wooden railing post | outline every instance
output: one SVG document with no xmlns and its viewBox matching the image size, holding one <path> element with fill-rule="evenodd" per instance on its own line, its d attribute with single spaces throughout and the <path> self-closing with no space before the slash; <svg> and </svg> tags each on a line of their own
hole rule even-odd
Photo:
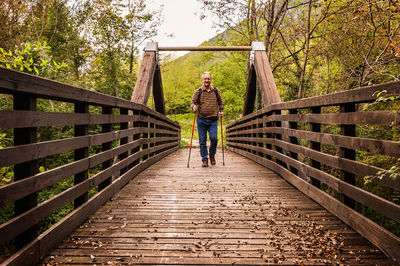
<svg viewBox="0 0 400 266">
<path fill-rule="evenodd" d="M 14 128 L 14 146 L 28 144 L 37 142 L 37 131 L 35 127 L 29 128 Z M 14 165 L 14 180 L 17 181 L 35 175 L 38 171 L 38 166 L 36 161 L 30 161 Z M 38 194 L 35 192 L 14 202 L 14 214 L 17 216 L 31 209 L 37 205 Z M 19 110 L 36 111 L 36 96 L 15 94 L 13 103 L 14 107 L 14 110 Z M 19 250 L 36 237 L 36 227 L 32 227 L 16 237 L 15 240 L 15 246 L 16 250 Z"/>
<path fill-rule="evenodd" d="M 281 153 L 283 153 L 283 149 L 280 147 L 276 145 L 274 145 L 275 151 Z M 282 127 L 282 122 L 280 121 L 275 121 L 274 124 L 275 127 L 280 128 Z M 282 134 L 274 134 L 274 136 L 273 136 L 275 139 L 282 140 Z M 285 164 L 280 160 L 275 158 L 276 162 L 277 163 L 282 166 L 283 166 L 287 165 Z M 276 110 L 272 113 L 276 115 L 281 115 L 281 110 Z"/>
<path fill-rule="evenodd" d="M 298 123 L 296 122 L 289 122 L 289 128 L 292 129 L 297 130 L 298 128 Z M 289 141 L 290 143 L 298 145 L 298 139 L 295 137 L 290 136 L 289 139 Z M 290 151 L 290 157 L 296 160 L 298 160 L 298 154 L 294 152 Z M 299 170 L 291 166 L 289 168 L 291 172 L 297 175 Z M 289 109 L 289 114 L 296 114 L 298 113 L 297 109 Z"/>
<path fill-rule="evenodd" d="M 98 189 L 99 191 L 105 188 L 106 187 L 110 184 L 111 184 L 111 176 L 110 176 L 98 185 Z M 112 132 L 112 124 L 102 124 L 102 133 Z M 112 142 L 106 142 L 102 144 L 102 151 L 106 151 L 112 149 Z M 102 170 L 104 170 L 108 168 L 112 165 L 113 161 L 113 158 L 102 163 Z M 102 109 L 102 114 L 112 114 L 112 108 L 110 107 L 103 106 Z"/>
<path fill-rule="evenodd" d="M 266 133 L 266 138 L 271 140 L 272 142 L 273 140 L 273 134 L 271 133 Z M 272 127 L 273 125 L 273 124 L 270 120 L 268 123 L 267 121 L 265 126 L 268 128 L 268 127 Z M 266 144 L 266 147 L 267 149 L 272 151 L 272 144 Z M 266 157 L 268 160 L 272 160 L 272 156 L 271 156 L 267 154 Z M 273 114 L 270 111 L 268 114 L 267 112 L 267 117 Z"/>
<path fill-rule="evenodd" d="M 88 131 L 89 127 L 88 125 L 75 125 L 74 128 L 74 135 L 75 137 L 84 136 L 88 135 Z M 88 147 L 78 149 L 74 150 L 74 161 L 77 161 L 88 157 Z M 84 113 L 89 114 L 89 105 L 85 103 L 75 103 L 75 113 Z M 74 176 L 74 185 L 75 185 L 87 179 L 88 177 L 88 172 L 86 169 L 85 171 L 78 173 Z M 75 209 L 84 203 L 88 200 L 88 194 L 87 192 L 85 193 L 74 200 L 74 207 Z"/>
<path fill-rule="evenodd" d="M 263 119 L 264 115 L 262 115 L 262 116 L 258 118 L 257 128 L 262 129 L 263 127 Z M 257 134 L 258 138 L 264 138 L 264 134 L 263 133 L 259 133 Z M 258 142 L 258 147 L 262 148 L 264 147 L 264 143 L 260 142 Z M 258 152 L 258 156 L 264 157 L 265 155 L 264 153 L 260 152 Z"/>
<path fill-rule="evenodd" d="M 133 128 L 140 128 L 141 126 L 141 122 L 139 121 L 134 121 L 133 124 Z M 140 159 L 137 159 L 129 165 L 129 168 L 131 168 L 138 164 L 140 161 Z M 133 141 L 138 140 L 140 139 L 141 135 L 141 133 L 138 133 L 133 135 Z M 140 146 L 138 146 L 138 147 L 131 150 L 131 154 L 133 154 L 140 151 Z M 135 115 L 139 115 L 140 113 L 140 112 L 135 110 L 133 113 Z"/>
<path fill-rule="evenodd" d="M 157 124 L 154 125 L 155 129 L 155 134 L 154 134 L 156 139 L 160 137 L 160 133 L 158 133 L 158 129 L 160 129 L 160 126 Z M 158 146 L 159 144 L 159 142 L 155 141 L 154 144 L 154 146 Z M 160 153 L 158 152 L 154 153 L 156 154 Z"/>
<path fill-rule="evenodd" d="M 144 131 L 148 130 L 149 125 L 148 122 L 142 122 L 141 125 Z M 145 132 L 143 132 L 142 137 L 145 140 L 149 138 L 149 133 Z M 144 150 L 148 149 L 149 145 L 148 143 L 143 143 L 142 148 L 142 150 Z M 142 159 L 145 160 L 149 158 L 149 155 L 147 154 L 143 156 Z M 142 113 L 142 117 L 145 118 L 149 116 L 145 113 Z"/>
<path fill-rule="evenodd" d="M 256 130 L 258 126 L 257 122 L 256 124 L 255 122 L 253 125 L 248 128 L 255 130 Z M 258 136 L 256 135 L 258 134 L 255 133 L 251 134 L 251 136 L 252 138 L 256 138 Z M 253 141 L 251 145 L 256 147 L 257 146 L 257 142 L 255 141 Z M 256 154 L 258 153 L 254 150 L 252 150 L 253 155 L 254 154 Z M 257 118 L 253 119 L 256 121 L 257 121 Z"/>
<path fill-rule="evenodd" d="M 244 133 L 243 136 L 244 137 L 247 139 L 252 135 L 248 133 Z M 252 127 L 249 126 L 247 126 L 243 128 L 245 129 L 243 130 L 248 130 Z M 245 140 L 244 143 L 249 145 L 251 143 L 247 140 Z M 251 152 L 250 148 L 246 148 L 244 149 L 248 152 Z"/>
<path fill-rule="evenodd" d="M 155 133 L 153 132 L 151 132 L 149 136 L 150 140 L 151 138 L 150 148 L 155 146 L 154 137 L 155 139 Z M 155 128 L 155 124 L 153 123 L 149 123 L 149 126 L 151 130 L 154 130 Z M 150 154 L 150 157 L 154 156 L 156 153 L 155 154 L 154 152 Z"/>
<path fill-rule="evenodd" d="M 128 129 L 129 123 L 127 122 L 122 122 L 124 123 L 120 123 L 120 130 L 123 130 Z M 124 152 L 118 156 L 118 158 L 120 161 L 128 157 L 129 152 Z M 129 139 L 128 137 L 125 137 L 120 139 L 120 145 L 123 145 L 128 143 Z M 120 110 L 120 114 L 123 115 L 128 115 L 128 109 L 121 108 Z M 120 169 L 120 175 L 124 174 L 128 169 L 127 167 Z"/>
<path fill-rule="evenodd" d="M 310 123 L 310 130 L 313 132 L 320 132 L 321 130 L 321 124 L 319 123 Z M 310 141 L 310 148 L 317 151 L 321 151 L 321 146 L 320 142 L 318 142 Z M 311 159 L 311 166 L 317 169 L 319 169 L 322 167 L 321 166 L 320 162 L 315 160 Z M 321 182 L 318 180 L 314 178 L 311 178 L 311 184 L 319 188 L 321 187 Z M 320 114 L 321 112 L 321 107 L 312 107 L 314 108 L 310 108 L 312 114 Z"/>
<path fill-rule="evenodd" d="M 355 160 L 355 150 L 341 147 L 339 149 L 339 157 L 352 160 Z M 340 125 L 341 131 L 341 135 L 355 137 L 356 135 L 356 131 L 355 133 L 356 126 L 354 125 Z M 346 182 L 350 184 L 355 185 L 355 175 L 352 173 L 348 172 L 344 170 L 341 170 L 341 178 Z M 355 112 L 356 106 L 354 103 L 346 103 L 348 104 L 344 104 L 340 105 L 340 112 L 342 113 L 351 112 Z M 347 196 L 343 195 L 342 197 L 343 203 L 352 208 L 354 208 L 355 204 L 355 200 Z"/>
</svg>

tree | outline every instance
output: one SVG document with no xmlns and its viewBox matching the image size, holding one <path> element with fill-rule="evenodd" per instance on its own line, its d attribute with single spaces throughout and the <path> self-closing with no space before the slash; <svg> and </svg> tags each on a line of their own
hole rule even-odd
<svg viewBox="0 0 400 266">
<path fill-rule="evenodd" d="M 147 10 L 147 6 L 144 0 L 128 0 L 127 7 L 128 13 L 125 17 L 127 25 L 127 48 L 129 55 L 129 73 L 132 74 L 133 67 L 134 63 L 134 57 L 138 47 L 145 41 L 149 39 L 157 34 L 157 28 L 160 23 L 161 19 L 161 11 L 153 11 Z"/>
<path fill-rule="evenodd" d="M 332 50 L 334 60 L 339 62 L 343 66 L 342 77 L 352 81 L 347 84 L 348 87 L 361 86 L 391 80 L 399 80 L 399 72 L 394 70 L 399 66 L 400 18 L 400 14 L 399 1 L 359 1 L 340 1 L 334 4 L 342 11 L 324 24 L 328 28 L 337 28 L 326 37 L 327 44 L 327 48 Z"/>
<path fill-rule="evenodd" d="M 28 0 L 13 1 L 15 0 L 4 0 L 0 2 L 0 46 L 7 50 L 14 50 L 16 46 L 20 45 L 19 37 L 23 32 L 26 27 L 24 23 L 28 14 Z"/>
<path fill-rule="evenodd" d="M 255 0 L 225 0 L 217 1 L 197 0 L 202 3 L 205 11 L 200 14 L 200 18 L 206 17 L 205 13 L 209 12 L 214 15 L 214 26 L 218 27 L 224 30 L 231 30 L 242 36 L 242 43 L 250 44 L 251 42 L 259 39 L 260 35 L 260 16 L 257 15 L 258 7 Z"/>
</svg>

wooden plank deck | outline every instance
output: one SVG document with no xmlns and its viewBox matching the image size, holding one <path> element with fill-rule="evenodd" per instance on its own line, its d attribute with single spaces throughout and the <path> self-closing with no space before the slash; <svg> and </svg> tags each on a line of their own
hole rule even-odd
<svg viewBox="0 0 400 266">
<path fill-rule="evenodd" d="M 186 168 L 187 163 L 188 149 L 181 149 L 145 170 L 133 180 L 109 202 L 101 208 L 56 249 L 51 252 L 42 262 L 52 264 L 91 264 L 102 265 L 137 264 L 172 264 L 176 265 L 205 264 L 253 264 L 314 265 L 318 264 L 367 265 L 390 265 L 395 264 L 368 241 L 271 171 L 239 155 L 228 152 L 225 157 L 226 166 L 222 166 L 221 153 L 217 154 L 217 166 L 202 169 L 198 149 L 192 150 L 190 169 Z"/>
</svg>

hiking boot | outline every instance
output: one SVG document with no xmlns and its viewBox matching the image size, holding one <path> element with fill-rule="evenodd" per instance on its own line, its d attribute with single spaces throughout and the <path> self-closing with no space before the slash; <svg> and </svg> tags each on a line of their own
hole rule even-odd
<svg viewBox="0 0 400 266">
<path fill-rule="evenodd" d="M 202 167 L 208 167 L 209 165 L 208 164 L 208 160 L 203 160 L 202 163 Z"/>
<path fill-rule="evenodd" d="M 216 165 L 215 155 L 210 155 L 210 161 L 211 165 Z"/>
</svg>

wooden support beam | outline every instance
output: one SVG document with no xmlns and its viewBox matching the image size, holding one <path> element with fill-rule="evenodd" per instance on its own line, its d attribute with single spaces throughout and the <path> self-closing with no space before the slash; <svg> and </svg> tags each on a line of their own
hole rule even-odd
<svg viewBox="0 0 400 266">
<path fill-rule="evenodd" d="M 298 129 L 298 123 L 296 122 L 289 122 L 288 125 L 289 128 L 296 130 Z M 289 136 L 289 141 L 290 143 L 298 145 L 299 143 L 297 138 L 292 136 Z M 290 156 L 292 158 L 296 160 L 300 159 L 299 158 L 298 154 L 295 152 L 289 151 L 291 152 L 287 152 Z M 290 166 L 287 168 L 293 173 L 296 175 L 298 175 L 298 169 L 294 167 Z M 299 110 L 295 109 L 290 109 L 289 112 L 289 114 L 297 114 Z"/>
<path fill-rule="evenodd" d="M 14 128 L 14 145 L 16 146 L 28 144 L 37 142 L 37 131 L 36 127 L 31 127 L 27 128 Z M 18 181 L 34 175 L 38 172 L 37 160 L 34 160 L 14 165 L 14 181 Z M 37 206 L 38 202 L 38 192 L 34 192 L 14 202 L 14 215 L 17 216 Z M 35 96 L 23 94 L 14 94 L 14 110 L 23 110 L 36 111 L 37 105 L 37 99 Z M 36 226 L 34 226 L 19 235 L 15 239 L 15 246 L 16 250 L 20 250 L 27 244 L 35 238 L 37 234 Z"/>
<path fill-rule="evenodd" d="M 258 82 L 262 98 L 263 108 L 273 103 L 280 103 L 281 99 L 279 94 L 277 88 L 267 56 L 265 51 L 254 51 L 254 64 Z"/>
<path fill-rule="evenodd" d="M 85 158 L 89 157 L 89 150 L 88 146 L 83 148 L 79 148 L 74 150 L 74 161 L 78 161 Z M 89 127 L 86 123 L 86 125 L 74 125 L 74 136 L 76 137 L 83 136 L 87 136 L 89 133 Z M 86 168 L 84 171 L 77 173 L 74 177 L 74 186 L 88 179 L 88 171 Z M 89 114 L 89 105 L 85 103 L 75 103 L 75 113 L 80 113 Z M 74 200 L 74 209 L 76 209 L 88 200 L 88 194 L 87 192 L 82 195 Z"/>
<path fill-rule="evenodd" d="M 130 101 L 141 104 L 146 105 L 148 101 L 150 93 L 150 89 L 152 85 L 155 72 L 156 68 L 156 52 L 150 51 L 152 52 L 145 52 L 142 62 L 138 78 Z"/>
<path fill-rule="evenodd" d="M 257 84 L 257 79 L 255 69 L 253 65 L 251 65 L 249 69 L 249 72 L 247 80 L 247 85 L 245 98 L 244 103 L 243 112 L 243 116 L 247 115 L 253 112 L 255 103 Z"/>
<path fill-rule="evenodd" d="M 130 152 L 125 152 L 118 156 L 118 161 L 121 161 L 128 157 L 129 153 Z M 129 139 L 128 137 L 123 137 L 125 138 L 121 138 L 119 144 L 120 146 L 124 145 L 128 143 Z M 129 126 L 128 123 L 124 122 L 125 123 L 120 123 L 120 130 L 124 130 L 128 129 Z M 123 115 L 128 115 L 128 109 L 122 108 L 120 110 L 120 114 Z M 119 175 L 120 176 L 127 172 L 128 170 L 127 166 L 126 168 L 122 168 Z"/>
<path fill-rule="evenodd" d="M 163 89 L 160 66 L 157 63 L 153 79 L 153 94 L 155 106 L 155 110 L 160 113 L 165 115 L 165 107 Z"/>
<path fill-rule="evenodd" d="M 112 177 L 110 176 L 98 185 L 98 190 L 100 191 L 107 187 L 107 186 L 111 184 L 112 180 Z M 106 133 L 111 132 L 113 131 L 112 126 L 112 124 L 102 124 L 102 133 Z M 104 161 L 102 164 L 102 170 L 106 170 L 107 168 L 111 167 L 113 163 L 113 159 L 109 159 L 111 160 Z M 103 145 L 102 146 L 102 151 L 104 152 L 108 150 L 112 149 L 112 141 L 101 144 Z M 105 114 L 112 114 L 112 108 L 103 106 L 102 109 L 102 113 Z"/>
<path fill-rule="evenodd" d="M 182 46 L 180 47 L 158 47 L 158 51 L 251 51 L 251 46 Z"/>
<path fill-rule="evenodd" d="M 340 157 L 351 160 L 356 160 L 356 150 L 343 147 L 338 147 L 339 151 L 338 153 Z M 356 125 L 340 125 L 341 135 L 355 137 L 356 135 Z M 355 174 L 341 169 L 341 176 L 344 181 L 354 186 L 356 182 Z M 343 113 L 349 112 L 354 113 L 356 110 L 356 105 L 353 103 L 349 103 L 340 105 L 340 112 Z M 351 197 L 344 195 L 340 195 L 340 199 L 348 206 L 353 209 L 355 208 L 355 201 Z"/>
<path fill-rule="evenodd" d="M 319 152 L 321 151 L 321 144 L 320 142 L 310 141 L 310 148 Z M 321 132 L 321 124 L 319 123 L 310 123 L 310 130 L 314 132 Z M 311 159 L 311 166 L 319 170 L 321 169 L 321 164 L 319 161 Z M 311 184 L 318 188 L 322 187 L 321 186 L 321 184 L 320 180 L 316 179 L 311 177 Z M 321 107 L 313 107 L 311 108 L 310 109 L 312 114 L 321 114 Z"/>
</svg>

